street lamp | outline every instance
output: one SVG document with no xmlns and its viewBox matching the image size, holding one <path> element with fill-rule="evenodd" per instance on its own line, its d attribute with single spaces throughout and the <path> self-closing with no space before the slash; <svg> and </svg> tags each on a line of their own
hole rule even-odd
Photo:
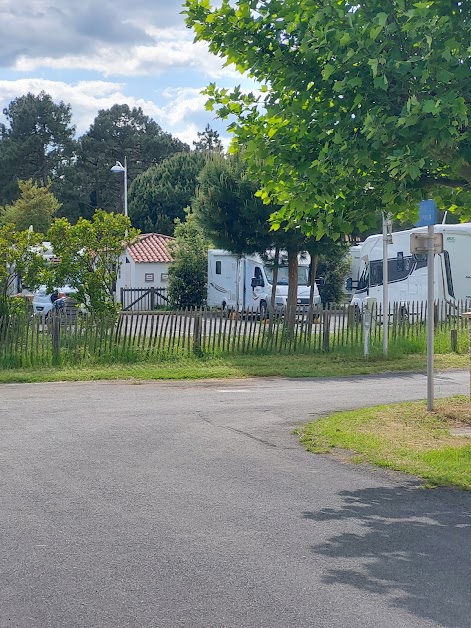
<svg viewBox="0 0 471 628">
<path fill-rule="evenodd" d="M 124 214 L 127 218 L 128 214 L 128 209 L 127 186 L 127 159 L 125 155 L 124 162 L 124 166 L 117 160 L 116 163 L 110 170 L 114 173 L 124 173 Z"/>
</svg>

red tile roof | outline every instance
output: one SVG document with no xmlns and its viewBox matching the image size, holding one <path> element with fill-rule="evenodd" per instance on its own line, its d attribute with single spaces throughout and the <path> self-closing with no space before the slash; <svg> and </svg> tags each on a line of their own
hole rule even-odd
<svg viewBox="0 0 471 628">
<path fill-rule="evenodd" d="M 128 247 L 127 252 L 130 257 L 137 263 L 150 262 L 150 263 L 167 262 L 173 261 L 167 244 L 175 239 L 166 235 L 151 233 L 149 234 L 140 234 L 139 238 L 137 242 Z"/>
</svg>

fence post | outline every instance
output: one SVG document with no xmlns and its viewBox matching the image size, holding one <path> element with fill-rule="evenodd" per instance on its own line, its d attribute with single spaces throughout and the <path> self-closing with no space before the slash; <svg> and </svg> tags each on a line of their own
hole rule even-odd
<svg viewBox="0 0 471 628">
<path fill-rule="evenodd" d="M 150 309 L 153 310 L 155 309 L 155 287 L 153 287 L 151 288 L 150 299 Z"/>
<path fill-rule="evenodd" d="M 124 300 L 124 289 L 122 286 L 120 289 L 120 298 L 121 308 L 123 311 L 125 307 Z"/>
<path fill-rule="evenodd" d="M 330 311 L 326 308 L 323 312 L 323 351 L 329 351 L 330 331 Z"/>
<path fill-rule="evenodd" d="M 459 352 L 458 351 L 458 336 L 457 331 L 456 329 L 452 329 L 450 330 L 451 338 L 451 351 L 455 353 Z"/>
<path fill-rule="evenodd" d="M 60 365 L 60 316 L 57 312 L 51 311 L 52 323 L 52 359 L 53 365 Z"/>
<path fill-rule="evenodd" d="M 364 339 L 364 357 L 368 357 L 370 353 L 370 339 L 372 320 L 372 310 L 373 306 L 367 301 L 363 309 L 363 317 Z"/>
<path fill-rule="evenodd" d="M 355 307 L 357 306 L 349 304 L 347 307 L 347 328 L 350 328 L 354 326 L 355 322 Z"/>
<path fill-rule="evenodd" d="M 469 346 L 470 364 L 470 402 L 471 400 L 471 312 L 467 312 L 462 314 L 462 317 L 468 320 L 469 332 L 469 338 L 470 342 Z"/>
<path fill-rule="evenodd" d="M 195 313 L 194 323 L 193 340 L 193 353 L 198 355 L 201 354 L 201 327 L 202 329 L 201 320 L 201 311 L 197 310 Z"/>
</svg>

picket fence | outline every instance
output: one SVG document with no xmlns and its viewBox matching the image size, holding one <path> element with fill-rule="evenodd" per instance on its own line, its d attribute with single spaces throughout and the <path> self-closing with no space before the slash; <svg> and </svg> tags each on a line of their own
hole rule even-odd
<svg viewBox="0 0 471 628">
<path fill-rule="evenodd" d="M 150 312 L 122 312 L 117 316 L 102 316 L 70 312 L 60 313 L 46 320 L 36 316 L 0 318 L 0 368 L 17 368 L 42 365 L 130 362 L 157 359 L 170 355 L 264 353 L 314 353 L 344 351 L 361 353 L 364 339 L 363 312 L 348 305 L 325 306 L 318 314 L 298 313 L 294 329 L 288 330 L 282 314 L 274 314 L 261 321 L 255 312 L 248 311 L 238 314 L 228 311 L 216 311 L 205 308 L 193 310 Z M 380 348 L 385 328 L 391 343 L 425 339 L 427 303 L 393 304 L 384 318 L 380 305 L 374 309 L 370 336 L 372 345 Z M 463 302 L 454 305 L 439 301 L 433 306 L 437 333 L 449 333 L 451 350 L 456 350 L 456 335 L 467 327 L 467 322 L 461 315 L 470 309 L 471 303 Z M 383 326 L 383 319 L 389 322 Z"/>
</svg>

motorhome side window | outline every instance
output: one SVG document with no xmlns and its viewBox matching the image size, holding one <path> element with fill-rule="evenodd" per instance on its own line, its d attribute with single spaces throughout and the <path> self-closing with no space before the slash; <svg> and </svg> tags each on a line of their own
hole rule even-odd
<svg viewBox="0 0 471 628">
<path fill-rule="evenodd" d="M 220 275 L 222 271 L 221 270 L 221 261 L 216 261 L 216 271 L 215 269 L 216 274 Z"/>
</svg>

